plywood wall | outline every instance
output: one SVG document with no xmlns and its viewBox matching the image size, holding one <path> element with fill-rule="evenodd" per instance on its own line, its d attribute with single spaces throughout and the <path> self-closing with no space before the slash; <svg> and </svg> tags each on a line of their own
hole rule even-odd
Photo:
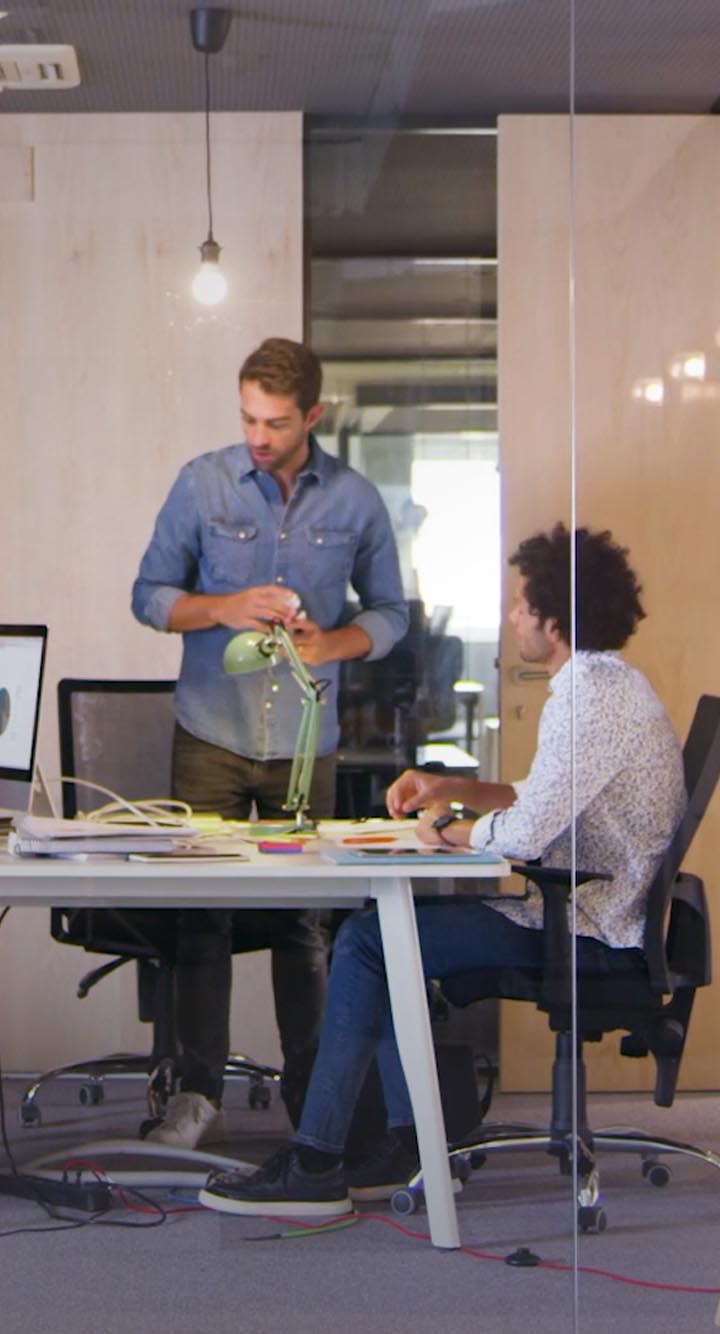
<svg viewBox="0 0 720 1334">
<path fill-rule="evenodd" d="M 179 642 L 136 625 L 129 613 L 130 587 L 156 513 L 180 465 L 190 456 L 239 438 L 236 371 L 250 349 L 267 335 L 302 336 L 302 134 L 299 114 L 232 114 L 212 116 L 214 222 L 231 293 L 214 311 L 195 306 L 188 291 L 207 226 L 204 186 L 204 119 L 201 115 L 5 116 L 0 119 L 0 398 L 2 405 L 1 620 L 48 622 L 49 648 L 39 757 L 49 778 L 58 773 L 55 685 L 60 676 L 162 676 L 175 674 Z M 47 913 L 13 911 L 0 932 L 0 995 L 3 1010 L 2 1057 L 5 1068 L 36 1068 L 59 1060 L 148 1042 L 136 1023 L 133 970 L 123 970 L 81 1004 L 73 1000 L 74 982 L 88 961 L 75 950 L 49 943 Z M 235 1042 L 269 1060 L 278 1054 L 265 958 L 240 960 L 233 1031 Z"/>
</svg>

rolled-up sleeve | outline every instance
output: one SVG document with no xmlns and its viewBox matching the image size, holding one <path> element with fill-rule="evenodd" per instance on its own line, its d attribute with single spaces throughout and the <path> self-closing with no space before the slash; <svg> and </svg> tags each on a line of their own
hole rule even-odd
<svg viewBox="0 0 720 1334">
<path fill-rule="evenodd" d="M 138 621 L 159 630 L 166 630 L 171 609 L 178 597 L 194 588 L 197 576 L 199 551 L 199 530 L 196 500 L 190 467 L 186 466 L 181 471 L 158 515 L 151 540 L 142 558 L 138 575 L 133 585 L 131 599 L 132 612 Z"/>
</svg>

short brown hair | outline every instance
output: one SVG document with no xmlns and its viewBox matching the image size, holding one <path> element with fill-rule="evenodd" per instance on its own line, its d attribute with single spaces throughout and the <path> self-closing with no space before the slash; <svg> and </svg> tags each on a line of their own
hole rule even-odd
<svg viewBox="0 0 720 1334">
<path fill-rule="evenodd" d="M 322 368 L 318 357 L 309 347 L 285 338 L 272 337 L 264 340 L 260 346 L 246 358 L 239 371 L 239 383 L 248 380 L 256 381 L 267 394 L 292 395 L 304 414 L 320 401 L 322 382 Z"/>
</svg>

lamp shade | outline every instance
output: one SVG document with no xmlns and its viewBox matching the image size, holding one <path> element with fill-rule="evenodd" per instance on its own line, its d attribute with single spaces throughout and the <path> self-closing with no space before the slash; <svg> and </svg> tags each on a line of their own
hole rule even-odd
<svg viewBox="0 0 720 1334">
<path fill-rule="evenodd" d="M 236 635 L 227 643 L 223 656 L 223 668 L 227 674 L 247 674 L 268 668 L 278 660 L 278 646 L 271 634 L 249 630 Z"/>
<path fill-rule="evenodd" d="M 327 682 L 318 682 L 308 672 L 299 656 L 290 632 L 279 622 L 271 625 L 267 632 L 251 630 L 239 632 L 227 643 L 223 656 L 223 667 L 227 674 L 247 674 L 272 667 L 282 658 L 287 659 L 291 673 L 301 692 L 303 704 L 284 807 L 295 815 L 294 831 L 312 827 L 312 821 L 308 821 L 309 799 L 318 741 L 319 719 L 322 691 Z"/>
</svg>

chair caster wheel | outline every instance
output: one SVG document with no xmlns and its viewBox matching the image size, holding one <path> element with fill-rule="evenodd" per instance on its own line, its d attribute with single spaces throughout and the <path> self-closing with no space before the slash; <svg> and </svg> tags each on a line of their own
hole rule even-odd
<svg viewBox="0 0 720 1334">
<path fill-rule="evenodd" d="M 18 1115 L 20 1125 L 25 1128 L 35 1128 L 41 1125 L 42 1120 L 40 1107 L 34 1103 L 20 1104 Z"/>
<path fill-rule="evenodd" d="M 672 1176 L 672 1170 L 667 1164 L 654 1160 L 643 1160 L 641 1170 L 643 1179 L 653 1186 L 660 1188 L 666 1186 L 669 1182 Z"/>
<path fill-rule="evenodd" d="M 423 1193 L 419 1190 L 412 1190 L 409 1188 L 402 1188 L 395 1191 L 391 1197 L 391 1208 L 393 1213 L 401 1215 L 409 1215 L 416 1212 L 423 1198 Z"/>
<path fill-rule="evenodd" d="M 469 1157 L 471 1168 L 474 1171 L 479 1170 L 485 1163 L 488 1156 L 480 1151 L 472 1151 Z"/>
<path fill-rule="evenodd" d="M 266 1110 L 270 1107 L 271 1101 L 271 1094 L 269 1089 L 265 1086 L 250 1087 L 248 1098 L 248 1104 L 251 1110 L 256 1110 L 260 1109 Z"/>
<path fill-rule="evenodd" d="M 604 1209 L 598 1205 L 587 1205 L 578 1207 L 578 1223 L 580 1230 L 584 1233 L 601 1233 L 605 1231 L 607 1227 L 607 1216 Z"/>
<path fill-rule="evenodd" d="M 470 1178 L 473 1170 L 472 1159 L 466 1156 L 458 1156 L 451 1159 L 451 1174 L 453 1178 L 465 1185 Z"/>
<path fill-rule="evenodd" d="M 80 1087 L 78 1094 L 78 1098 L 80 1103 L 85 1106 L 98 1106 L 104 1101 L 104 1090 L 100 1084 L 87 1084 Z"/>
</svg>

